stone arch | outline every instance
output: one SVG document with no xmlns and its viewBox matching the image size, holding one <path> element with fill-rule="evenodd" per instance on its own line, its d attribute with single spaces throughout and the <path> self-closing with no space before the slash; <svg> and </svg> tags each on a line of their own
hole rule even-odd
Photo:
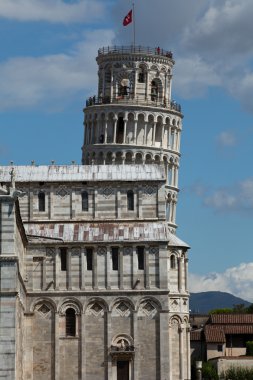
<svg viewBox="0 0 253 380">
<path fill-rule="evenodd" d="M 147 78 L 147 72 L 148 68 L 146 64 L 143 62 L 139 64 L 138 71 L 138 83 L 145 83 Z"/>
<path fill-rule="evenodd" d="M 126 345 L 129 346 L 129 347 L 134 345 L 134 341 L 132 337 L 130 335 L 126 334 L 122 333 L 124 334 L 118 334 L 113 337 L 111 342 L 112 346 L 119 347 L 119 345 L 121 341 L 122 340 L 126 341 Z"/>
<path fill-rule="evenodd" d="M 133 160 L 133 153 L 131 151 L 127 151 L 125 157 L 125 163 L 128 164 L 132 164 Z"/>
<path fill-rule="evenodd" d="M 38 305 L 42 305 L 41 306 L 44 304 L 48 306 L 49 307 L 51 307 L 52 311 L 56 312 L 57 311 L 57 307 L 55 302 L 51 299 L 47 297 L 42 297 L 44 298 L 38 298 L 33 301 L 30 306 L 30 312 L 33 313 Z"/>
<path fill-rule="evenodd" d="M 145 296 L 143 297 L 137 302 L 136 307 L 137 311 L 139 310 L 140 306 L 143 302 L 147 302 L 149 301 L 153 303 L 157 309 L 158 310 L 162 310 L 162 305 L 160 301 L 156 298 L 152 296 Z"/>
<path fill-rule="evenodd" d="M 142 164 L 143 162 L 143 154 L 141 152 L 137 152 L 135 155 L 135 163 L 138 164 Z"/>
<path fill-rule="evenodd" d="M 116 90 L 116 96 L 121 97 L 129 96 L 131 94 L 133 86 L 133 74 L 124 70 L 125 71 L 120 71 L 116 76 L 115 80 Z"/>
<path fill-rule="evenodd" d="M 156 102 L 161 102 L 163 99 L 163 87 L 162 82 L 160 78 L 154 78 L 151 83 L 151 101 Z"/>
<path fill-rule="evenodd" d="M 157 65 L 152 65 L 150 69 L 157 72 L 158 70 L 159 72 L 159 69 Z"/>
<path fill-rule="evenodd" d="M 122 164 L 123 158 L 122 153 L 123 152 L 120 151 L 116 152 L 115 163 L 118 164 Z"/>
<path fill-rule="evenodd" d="M 127 311 L 127 309 L 131 312 L 135 310 L 135 306 L 133 302 L 129 298 L 125 297 L 117 297 L 117 298 L 113 300 L 109 306 L 109 310 L 113 312 L 114 311 L 117 309 L 120 310 L 123 315 L 128 314 Z"/>
<path fill-rule="evenodd" d="M 87 305 L 85 308 L 85 315 L 89 316 L 102 317 L 103 317 L 105 313 L 108 309 L 108 307 L 105 301 L 99 297 L 94 297 L 88 301 Z"/>
<path fill-rule="evenodd" d="M 181 326 L 182 320 L 180 316 L 175 314 L 176 315 L 171 316 L 170 320 L 169 321 L 169 322 L 172 326 L 173 324 L 178 326 L 179 328 L 180 324 Z"/>
<path fill-rule="evenodd" d="M 112 162 L 112 152 L 108 151 L 110 152 L 107 152 L 106 157 L 106 162 L 107 164 L 111 164 Z"/>
<path fill-rule="evenodd" d="M 145 157 L 145 161 L 147 164 L 151 164 L 153 161 L 153 157 L 152 153 L 147 153 Z"/>
<path fill-rule="evenodd" d="M 71 308 L 75 310 L 76 315 L 80 315 L 82 313 L 83 307 L 83 306 L 78 299 L 74 298 L 70 297 L 72 298 L 67 298 L 62 301 L 61 305 L 59 305 L 58 310 L 59 314 L 61 315 L 65 315 L 68 308 Z"/>
<path fill-rule="evenodd" d="M 154 157 L 154 162 L 155 164 L 159 164 L 160 162 L 160 156 L 156 154 Z"/>
</svg>

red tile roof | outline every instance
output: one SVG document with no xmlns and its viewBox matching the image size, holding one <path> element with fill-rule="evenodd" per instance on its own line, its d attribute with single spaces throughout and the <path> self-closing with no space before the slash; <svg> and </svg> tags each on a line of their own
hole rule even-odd
<svg viewBox="0 0 253 380">
<path fill-rule="evenodd" d="M 206 325 L 204 330 L 205 338 L 206 342 L 209 343 L 213 342 L 214 343 L 225 343 L 226 341 L 226 339 L 224 331 L 222 327 L 207 325 Z"/>
<path fill-rule="evenodd" d="M 211 314 L 210 317 L 210 322 L 208 323 L 215 324 L 253 324 L 253 314 Z"/>
<path fill-rule="evenodd" d="M 190 340 L 193 341 L 201 341 L 202 339 L 202 330 L 194 330 L 190 332 Z"/>
</svg>

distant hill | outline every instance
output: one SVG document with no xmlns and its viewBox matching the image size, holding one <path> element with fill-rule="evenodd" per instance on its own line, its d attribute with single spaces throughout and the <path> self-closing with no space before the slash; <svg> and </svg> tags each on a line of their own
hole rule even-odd
<svg viewBox="0 0 253 380">
<path fill-rule="evenodd" d="M 229 293 L 216 291 L 207 291 L 209 292 L 191 293 L 190 296 L 190 307 L 191 313 L 199 313 L 203 314 L 207 313 L 211 310 L 219 308 L 232 308 L 234 305 L 243 304 L 248 307 L 251 303 L 233 295 Z"/>
</svg>

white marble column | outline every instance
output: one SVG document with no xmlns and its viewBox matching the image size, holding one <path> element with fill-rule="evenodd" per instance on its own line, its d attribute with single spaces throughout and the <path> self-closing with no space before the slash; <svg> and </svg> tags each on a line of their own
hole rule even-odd
<svg viewBox="0 0 253 380">
<path fill-rule="evenodd" d="M 106 344 L 108 348 L 111 347 L 112 339 L 112 322 L 111 311 L 107 311 L 106 316 L 106 340 L 105 344 Z M 107 368 L 107 380 L 111 380 L 113 378 L 112 375 L 112 359 L 111 355 L 108 355 Z"/>
<path fill-rule="evenodd" d="M 46 285 L 47 287 L 46 280 L 46 262 L 47 258 L 45 257 L 43 257 L 42 262 L 42 290 L 46 290 Z"/>
<path fill-rule="evenodd" d="M 115 145 L 116 141 L 117 127 L 118 118 L 116 116 L 114 119 L 114 129 L 113 142 Z"/>
<path fill-rule="evenodd" d="M 138 120 L 135 119 L 134 122 L 134 144 L 137 144 L 137 132 Z"/>
<path fill-rule="evenodd" d="M 57 246 L 55 253 L 55 261 L 54 276 L 55 290 L 59 290 L 60 270 L 60 250 Z"/>
<path fill-rule="evenodd" d="M 185 275 L 185 291 L 188 292 L 188 258 L 185 258 L 184 261 L 185 266 L 184 264 L 185 271 L 184 269 Z"/>
<path fill-rule="evenodd" d="M 107 275 L 106 280 L 106 289 L 111 289 L 110 279 L 111 273 L 111 251 L 110 247 L 105 247 L 107 248 L 106 257 L 106 277 Z"/>
<path fill-rule="evenodd" d="M 118 252 L 119 256 L 119 287 L 122 291 L 124 288 L 124 284 L 123 279 L 124 281 L 124 266 L 123 259 L 124 261 L 123 251 L 123 247 L 119 247 L 119 254 Z"/>
<path fill-rule="evenodd" d="M 145 121 L 144 122 L 144 140 L 143 145 L 147 145 L 147 123 L 149 122 Z"/>
<path fill-rule="evenodd" d="M 149 259 L 149 246 L 145 246 L 144 249 L 144 267 L 145 283 L 145 287 L 146 289 L 150 289 L 150 276 Z"/>
<path fill-rule="evenodd" d="M 59 354 L 60 356 L 59 349 L 59 315 L 56 311 L 54 315 L 55 327 L 54 346 L 54 368 L 55 372 L 54 377 L 55 380 L 60 380 L 60 371 Z M 53 310 L 52 313 L 54 312 Z"/>
<path fill-rule="evenodd" d="M 85 255 L 86 251 L 86 248 L 82 247 L 81 250 L 81 282 L 80 280 L 81 286 L 81 290 L 85 290 L 85 271 L 86 259 L 85 261 L 86 257 Z"/>
<path fill-rule="evenodd" d="M 182 290 L 182 267 L 183 263 L 182 261 L 182 257 L 179 257 L 178 260 L 178 290 L 181 294 Z"/>
<path fill-rule="evenodd" d="M 155 145 L 155 141 L 156 129 L 157 122 L 154 122 L 153 125 L 153 130 L 152 143 L 153 147 Z"/>
<path fill-rule="evenodd" d="M 68 290 L 72 290 L 72 276 L 71 259 L 71 249 L 68 248 L 67 251 L 67 288 Z"/>
<path fill-rule="evenodd" d="M 160 146 L 163 147 L 164 135 L 164 130 L 165 126 L 163 123 L 162 126 L 161 139 Z"/>
<path fill-rule="evenodd" d="M 184 327 L 182 323 L 179 327 L 178 331 L 179 333 L 179 353 L 180 371 L 180 380 L 185 380 L 184 371 L 184 348 L 183 335 L 183 331 Z"/>
<path fill-rule="evenodd" d="M 170 125 L 168 127 L 168 145 L 167 143 L 168 149 L 171 149 L 171 142 L 172 138 L 171 131 L 172 129 Z"/>
<path fill-rule="evenodd" d="M 128 120 L 124 118 L 124 131 L 123 140 L 123 144 L 126 144 L 126 137 L 127 123 Z"/>
<path fill-rule="evenodd" d="M 92 267 L 93 283 L 93 289 L 96 290 L 98 289 L 98 280 L 97 263 L 97 247 L 94 247 L 93 251 L 92 260 Z"/>
<path fill-rule="evenodd" d="M 107 144 L 107 134 L 108 122 L 108 118 L 105 118 L 105 130 L 104 139 L 104 143 Z"/>
<path fill-rule="evenodd" d="M 81 361 L 80 365 L 81 369 L 81 380 L 88 380 L 86 377 L 86 359 L 85 340 L 86 335 L 85 326 L 85 314 L 81 311 L 80 319 L 81 327 L 80 336 L 81 334 L 80 351 L 81 349 L 80 355 Z"/>
</svg>

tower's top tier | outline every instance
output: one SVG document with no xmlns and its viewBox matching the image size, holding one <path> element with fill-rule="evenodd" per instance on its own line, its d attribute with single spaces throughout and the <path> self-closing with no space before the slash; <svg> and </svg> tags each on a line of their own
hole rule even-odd
<svg viewBox="0 0 253 380">
<path fill-rule="evenodd" d="M 87 107 L 100 104 L 117 103 L 128 103 L 171 109 L 181 112 L 180 108 L 171 98 L 171 86 L 172 70 L 174 63 L 173 56 L 171 51 L 167 51 L 159 47 L 155 48 L 136 46 L 112 46 L 99 49 L 97 58 L 97 62 L 99 67 L 98 76 L 98 91 L 97 95 L 89 98 L 86 104 Z"/>
</svg>

